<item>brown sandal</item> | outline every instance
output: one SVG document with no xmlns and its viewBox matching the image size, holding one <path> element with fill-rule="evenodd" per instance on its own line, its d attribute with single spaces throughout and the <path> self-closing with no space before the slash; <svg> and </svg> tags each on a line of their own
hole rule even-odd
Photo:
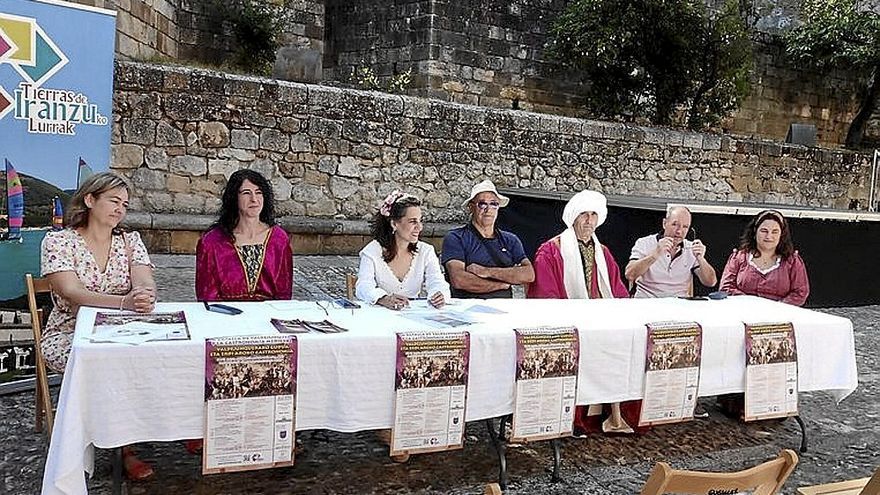
<svg viewBox="0 0 880 495">
<path fill-rule="evenodd" d="M 133 451 L 127 449 L 123 455 L 123 465 L 127 478 L 133 481 L 144 481 L 155 475 L 151 465 L 137 458 Z"/>
</svg>

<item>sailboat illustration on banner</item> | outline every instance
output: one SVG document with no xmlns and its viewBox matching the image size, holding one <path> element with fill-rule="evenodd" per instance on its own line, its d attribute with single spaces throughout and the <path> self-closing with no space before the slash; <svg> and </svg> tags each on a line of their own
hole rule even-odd
<svg viewBox="0 0 880 495">
<path fill-rule="evenodd" d="M 8 228 L 6 233 L 0 233 L 0 241 L 10 242 L 11 241 L 22 243 L 21 230 L 23 224 L 24 210 L 24 199 L 22 183 L 19 175 L 8 159 L 5 160 L 6 172 L 6 182 L 7 210 L 6 217 L 8 224 Z"/>
<path fill-rule="evenodd" d="M 90 166 L 79 156 L 79 160 L 77 176 L 77 189 L 81 186 L 84 181 L 94 174 L 94 173 Z"/>
<path fill-rule="evenodd" d="M 62 230 L 64 225 L 63 222 L 63 208 L 62 201 L 57 195 L 53 199 L 53 209 L 52 226 L 52 230 L 57 231 Z"/>
</svg>

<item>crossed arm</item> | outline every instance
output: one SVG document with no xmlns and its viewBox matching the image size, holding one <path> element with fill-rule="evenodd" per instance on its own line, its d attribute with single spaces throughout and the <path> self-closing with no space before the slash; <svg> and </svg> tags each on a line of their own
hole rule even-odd
<svg viewBox="0 0 880 495">
<path fill-rule="evenodd" d="M 512 285 L 534 282 L 535 276 L 533 267 L 529 259 L 525 258 L 518 265 L 506 268 L 496 267 L 488 267 L 473 263 L 469 265 L 460 260 L 450 260 L 446 262 L 446 269 L 449 276 L 450 283 L 454 288 L 474 293 L 485 293 L 508 289 Z"/>
</svg>

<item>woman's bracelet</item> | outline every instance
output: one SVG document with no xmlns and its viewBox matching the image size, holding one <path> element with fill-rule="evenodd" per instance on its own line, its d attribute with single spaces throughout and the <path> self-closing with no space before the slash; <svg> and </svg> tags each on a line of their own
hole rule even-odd
<svg viewBox="0 0 880 495">
<path fill-rule="evenodd" d="M 119 308 L 120 312 L 124 310 L 125 295 L 122 295 L 121 298 Z"/>
</svg>

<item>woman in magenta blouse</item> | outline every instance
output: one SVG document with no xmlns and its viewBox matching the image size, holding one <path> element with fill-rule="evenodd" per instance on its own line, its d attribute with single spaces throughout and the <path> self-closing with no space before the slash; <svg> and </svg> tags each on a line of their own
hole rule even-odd
<svg viewBox="0 0 880 495">
<path fill-rule="evenodd" d="M 293 269 L 292 251 L 287 233 L 275 223 L 273 191 L 267 180 L 256 171 L 244 169 L 237 171 L 230 176 L 222 196 L 220 218 L 200 239 L 197 248 L 196 279 L 196 296 L 199 301 L 242 301 L 282 299 L 292 299 Z"/>
<path fill-rule="evenodd" d="M 788 224 L 782 214 L 774 210 L 766 210 L 756 215 L 748 224 L 742 236 L 739 248 L 731 254 L 724 269 L 720 285 L 720 289 L 732 295 L 745 294 L 758 296 L 799 306 L 804 304 L 809 294 L 809 281 L 803 260 L 794 249 Z"/>
</svg>

